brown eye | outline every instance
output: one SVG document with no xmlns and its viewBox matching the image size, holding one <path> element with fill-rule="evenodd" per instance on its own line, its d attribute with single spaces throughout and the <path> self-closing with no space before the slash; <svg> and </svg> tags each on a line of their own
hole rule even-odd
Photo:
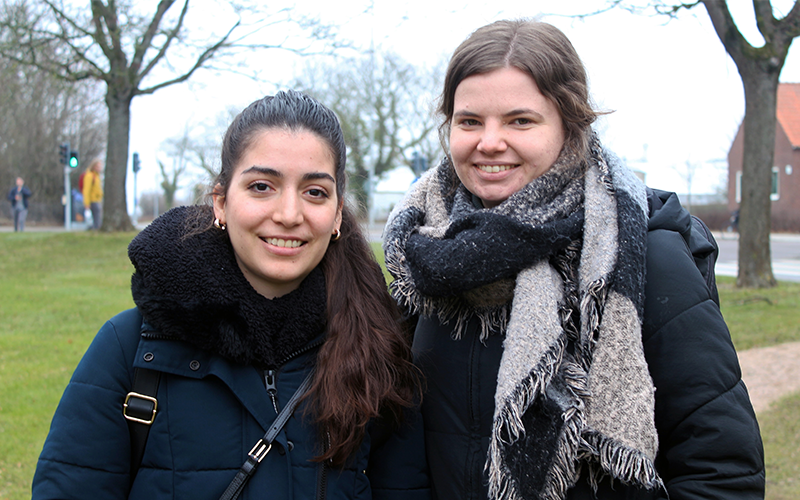
<svg viewBox="0 0 800 500">
<path fill-rule="evenodd" d="M 324 190 L 316 188 L 312 188 L 307 191 L 307 192 L 311 197 L 318 198 L 328 198 L 328 195 Z"/>
</svg>

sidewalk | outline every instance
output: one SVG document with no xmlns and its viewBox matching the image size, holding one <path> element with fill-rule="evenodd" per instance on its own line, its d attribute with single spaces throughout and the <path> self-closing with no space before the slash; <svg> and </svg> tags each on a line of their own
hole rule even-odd
<svg viewBox="0 0 800 500">
<path fill-rule="evenodd" d="M 800 243 L 800 234 L 790 233 L 771 233 L 770 237 L 771 241 L 779 241 L 796 242 Z M 712 231 L 712 234 L 716 240 L 739 240 L 739 233 L 731 233 L 724 231 Z"/>
</svg>

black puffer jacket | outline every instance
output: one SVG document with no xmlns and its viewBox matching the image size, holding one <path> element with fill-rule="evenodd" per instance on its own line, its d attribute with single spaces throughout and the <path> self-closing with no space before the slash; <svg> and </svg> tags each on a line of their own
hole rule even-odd
<svg viewBox="0 0 800 500">
<path fill-rule="evenodd" d="M 656 424 L 660 442 L 656 465 L 669 493 L 645 491 L 603 481 L 596 497 L 600 499 L 763 499 L 765 482 L 763 450 L 757 422 L 744 385 L 734 348 L 720 310 L 713 269 L 717 253 L 716 242 L 703 224 L 689 215 L 673 193 L 647 190 L 650 208 L 643 336 L 646 359 L 656 387 Z M 434 487 L 439 500 L 487 499 L 487 491 L 484 467 L 491 432 L 498 367 L 502 353 L 503 335 L 491 335 L 483 345 L 479 339 L 479 325 L 471 322 L 460 340 L 451 340 L 451 324 L 442 325 L 433 317 L 419 318 L 414 343 L 415 358 L 427 377 L 428 390 L 423 403 L 428 457 Z M 567 494 L 570 499 L 595 498 L 587 482 L 583 480 Z"/>
</svg>

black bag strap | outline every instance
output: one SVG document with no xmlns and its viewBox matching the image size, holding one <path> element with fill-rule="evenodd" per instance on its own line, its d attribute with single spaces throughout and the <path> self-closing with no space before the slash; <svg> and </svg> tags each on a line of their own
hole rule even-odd
<svg viewBox="0 0 800 500">
<path fill-rule="evenodd" d="M 273 441 L 292 415 L 300 399 L 304 395 L 311 383 L 314 371 L 312 370 L 292 396 L 289 401 L 278 415 L 266 433 L 255 445 L 248 454 L 247 459 L 241 467 L 237 474 L 221 496 L 219 500 L 234 500 L 239 496 L 261 462 L 271 449 Z"/>
<path fill-rule="evenodd" d="M 161 375 L 160 371 L 143 368 L 134 368 L 134 375 L 131 390 L 126 396 L 123 406 L 123 415 L 128 423 L 131 447 L 130 480 L 132 485 L 140 467 L 149 432 L 157 411 L 158 402 L 156 398 Z M 152 327 L 143 319 L 141 327 L 141 333 L 152 331 Z"/>
<path fill-rule="evenodd" d="M 157 401 L 156 397 L 161 373 L 160 371 L 141 368 L 135 368 L 132 388 L 126 397 L 123 407 L 123 415 L 128 422 L 131 446 L 130 480 L 132 484 L 136 476 L 142 460 L 149 432 L 157 411 Z"/>
</svg>

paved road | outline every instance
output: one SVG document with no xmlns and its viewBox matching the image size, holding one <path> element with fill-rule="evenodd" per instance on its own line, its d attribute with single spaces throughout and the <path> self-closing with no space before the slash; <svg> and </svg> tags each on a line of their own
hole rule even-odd
<svg viewBox="0 0 800 500">
<path fill-rule="evenodd" d="M 772 258 L 773 273 L 777 280 L 800 281 L 800 235 L 788 234 L 772 234 L 770 243 Z M 720 249 L 720 254 L 715 269 L 717 275 L 732 276 L 738 276 L 738 235 L 726 233 L 714 233 Z"/>
</svg>

